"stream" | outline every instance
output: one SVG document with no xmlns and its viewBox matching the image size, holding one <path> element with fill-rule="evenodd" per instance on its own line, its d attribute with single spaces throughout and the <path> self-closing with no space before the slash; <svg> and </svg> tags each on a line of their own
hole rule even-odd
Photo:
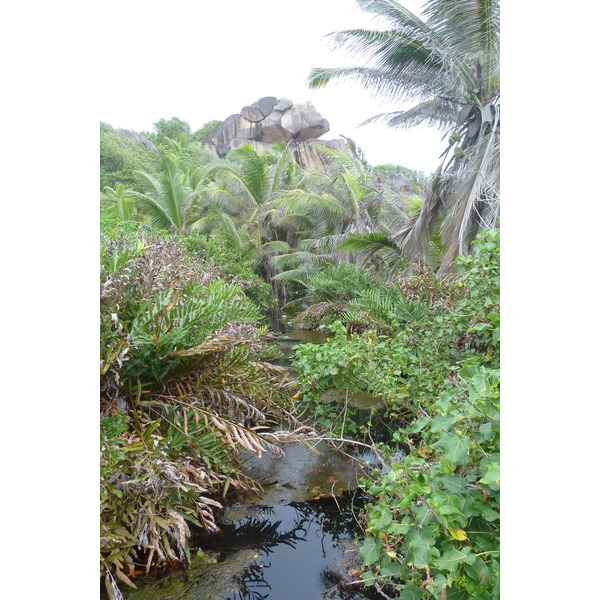
<svg viewBox="0 0 600 600">
<path fill-rule="evenodd" d="M 223 509 L 217 515 L 221 531 L 213 535 L 199 534 L 190 540 L 192 562 L 189 567 L 157 579 L 136 579 L 139 590 L 122 589 L 125 600 L 356 600 L 384 598 L 373 590 L 359 591 L 356 585 L 347 585 L 358 573 L 362 562 L 358 550 L 362 536 L 361 510 L 369 499 L 359 488 L 358 481 L 362 475 L 361 466 L 374 462 L 374 456 L 346 445 L 342 452 L 323 443 L 278 442 L 285 453 L 285 459 L 266 456 L 259 460 L 255 454 L 244 455 L 244 472 L 262 485 L 262 493 L 229 494 Z M 313 331 L 289 331 L 284 320 L 278 323 L 279 338 L 277 342 L 284 354 L 279 364 L 289 365 L 289 357 L 297 343 L 322 343 L 330 334 Z M 366 422 L 371 413 L 371 407 L 379 405 L 373 397 L 353 398 L 353 403 Z M 377 438 L 389 438 L 388 425 L 381 421 Z"/>
</svg>

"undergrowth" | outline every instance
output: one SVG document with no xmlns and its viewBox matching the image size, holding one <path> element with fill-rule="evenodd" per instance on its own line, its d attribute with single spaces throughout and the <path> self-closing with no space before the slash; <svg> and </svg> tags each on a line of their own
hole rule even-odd
<svg viewBox="0 0 600 600">
<path fill-rule="evenodd" d="M 213 531 L 217 528 L 212 510 L 221 506 L 215 495 L 225 496 L 229 488 L 252 488 L 256 485 L 239 474 L 239 452 L 282 454 L 260 434 L 263 429 L 273 424 L 282 425 L 291 408 L 286 371 L 265 361 L 274 354 L 265 335 L 266 327 L 258 327 L 260 311 L 237 282 L 224 280 L 216 263 L 189 252 L 179 238 L 160 235 L 147 236 L 142 230 L 119 232 L 113 237 L 103 236 L 101 247 L 100 414 L 101 472 L 101 568 L 109 595 L 118 595 L 118 581 L 135 588 L 135 575 L 189 560 L 188 538 L 191 525 Z"/>
<path fill-rule="evenodd" d="M 389 301 L 379 287 L 354 296 L 353 302 L 360 302 L 364 332 L 348 334 L 348 321 L 338 320 L 331 328 L 335 336 L 322 345 L 305 345 L 297 350 L 295 361 L 304 402 L 312 406 L 319 397 L 366 391 L 385 400 L 387 419 L 400 419 L 401 424 L 388 444 L 379 446 L 380 465 L 361 485 L 373 498 L 367 508 L 368 534 L 360 551 L 366 568 L 361 577 L 367 586 L 375 585 L 388 593 L 400 593 L 402 598 L 434 598 L 438 599 L 499 598 L 499 371 L 500 363 L 499 232 L 490 229 L 477 236 L 473 255 L 457 258 L 455 279 L 433 283 L 427 270 L 398 282 L 394 292 L 403 294 L 400 302 Z M 336 407 L 327 406 L 332 432 L 339 436 L 344 406 L 338 399 Z M 400 460 L 397 451 L 401 446 L 410 449 L 409 456 Z M 345 420 L 346 432 L 352 433 L 352 425 Z"/>
</svg>

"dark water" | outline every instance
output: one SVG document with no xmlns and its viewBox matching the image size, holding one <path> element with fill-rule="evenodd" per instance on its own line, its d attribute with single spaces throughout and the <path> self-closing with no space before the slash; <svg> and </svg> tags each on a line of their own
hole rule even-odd
<svg viewBox="0 0 600 600">
<path fill-rule="evenodd" d="M 356 587 L 346 585 L 353 579 L 350 570 L 360 571 L 361 561 L 358 551 L 363 535 L 361 511 L 367 498 L 358 487 L 360 463 L 347 452 L 335 450 L 324 444 L 312 449 L 305 444 L 295 443 L 280 444 L 286 454 L 285 459 L 249 457 L 245 473 L 262 482 L 264 490 L 261 494 L 250 493 L 232 497 L 219 518 L 221 532 L 212 535 L 198 534 L 190 540 L 192 563 L 185 571 L 175 572 L 157 581 L 135 581 L 141 588 L 137 591 L 123 590 L 126 600 L 362 600 L 379 596 L 367 596 Z"/>
<path fill-rule="evenodd" d="M 256 513 L 224 526 L 224 533 L 212 542 L 206 538 L 201 545 L 209 549 L 214 545 L 223 560 L 249 549 L 253 551 L 252 560 L 237 574 L 233 576 L 223 592 L 222 599 L 274 599 L 301 600 L 326 598 L 331 599 L 360 599 L 366 597 L 352 587 L 348 587 L 343 584 L 351 579 L 347 572 L 352 568 L 360 568 L 356 547 L 361 531 L 356 520 L 364 503 L 361 493 L 357 491 L 338 498 L 269 507 L 256 507 Z"/>
<path fill-rule="evenodd" d="M 316 446 L 295 442 L 280 444 L 286 455 L 284 459 L 265 456 L 259 460 L 254 454 L 246 457 L 245 474 L 261 483 L 264 492 L 229 497 L 227 505 L 218 519 L 221 529 L 219 535 L 198 535 L 190 540 L 192 562 L 188 569 L 172 573 L 158 580 L 135 581 L 141 588 L 137 591 L 123 590 L 126 600 L 357 600 L 383 597 L 348 584 L 356 575 L 362 564 L 358 549 L 363 538 L 361 512 L 367 497 L 360 491 L 358 482 L 364 470 L 377 466 L 377 458 L 362 447 L 345 446 L 336 450 L 322 443 Z M 302 343 L 322 343 L 331 335 L 327 333 L 289 329 L 285 316 L 277 315 L 272 328 L 280 334 L 277 343 L 285 353 L 280 363 L 287 366 L 294 347 Z M 367 394 L 353 399 L 356 421 L 360 423 L 372 422 L 371 441 L 387 441 L 391 438 L 392 424 L 370 409 L 380 407 L 380 401 Z M 403 458 L 400 450 L 398 460 Z"/>
<path fill-rule="evenodd" d="M 300 344 L 307 343 L 323 343 L 333 335 L 328 332 L 316 331 L 312 330 L 294 329 L 289 325 L 289 319 L 287 315 L 279 311 L 271 314 L 271 330 L 279 334 L 275 343 L 282 352 L 282 355 L 275 363 L 281 366 L 290 366 L 294 348 Z"/>
</svg>

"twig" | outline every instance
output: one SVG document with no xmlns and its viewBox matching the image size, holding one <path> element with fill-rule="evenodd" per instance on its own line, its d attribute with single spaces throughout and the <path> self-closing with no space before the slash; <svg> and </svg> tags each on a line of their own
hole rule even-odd
<svg viewBox="0 0 600 600">
<path fill-rule="evenodd" d="M 388 575 L 382 575 L 370 578 L 367 578 L 346 583 L 347 586 L 365 584 L 363 583 L 368 582 L 373 581 L 373 582 L 382 580 L 387 578 L 391 578 L 393 576 L 390 574 Z"/>
<path fill-rule="evenodd" d="M 325 436 L 312 436 L 306 441 L 315 442 L 325 441 L 330 442 L 337 442 L 357 445 L 371 449 L 373 449 L 373 446 L 355 440 L 347 439 L 342 437 L 336 438 Z M 278 439 L 284 437 L 295 438 L 289 441 L 302 441 L 300 434 L 296 436 L 290 432 L 280 432 L 286 435 L 279 435 L 275 432 L 268 433 L 266 432 L 261 434 L 264 437 L 272 437 Z"/>
<path fill-rule="evenodd" d="M 341 435 L 343 436 L 344 432 L 346 417 L 348 404 L 348 400 L 349 388 L 347 388 L 346 391 L 346 399 L 344 409 L 344 414 L 341 431 Z"/>
<path fill-rule="evenodd" d="M 342 513 L 341 508 L 338 502 L 334 492 L 334 489 L 336 481 L 335 480 L 332 484 L 331 491 L 331 495 L 333 498 L 337 506 L 340 513 L 341 515 Z"/>
<path fill-rule="evenodd" d="M 393 600 L 391 597 L 384 593 L 379 584 L 379 582 L 375 582 L 374 584 L 376 589 L 377 589 L 378 593 L 388 600 Z"/>
</svg>

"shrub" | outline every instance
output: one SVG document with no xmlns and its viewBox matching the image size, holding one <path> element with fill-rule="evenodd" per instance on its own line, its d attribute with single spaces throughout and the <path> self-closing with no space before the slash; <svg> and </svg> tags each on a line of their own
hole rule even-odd
<svg viewBox="0 0 600 600">
<path fill-rule="evenodd" d="M 100 189 L 107 187 L 115 188 L 117 183 L 121 183 L 127 188 L 138 189 L 138 182 L 134 174 L 136 170 L 140 170 L 151 173 L 155 173 L 158 167 L 159 159 L 158 155 L 135 141 L 118 135 L 110 125 L 101 124 L 100 133 Z"/>
<path fill-rule="evenodd" d="M 240 488 L 253 486 L 238 473 L 240 451 L 281 453 L 260 435 L 259 430 L 270 422 L 280 423 L 285 408 L 290 408 L 285 370 L 259 360 L 268 355 L 263 331 L 257 327 L 258 309 L 235 283 L 223 281 L 216 266 L 188 252 L 179 238 L 121 232 L 113 238 L 103 237 L 101 249 L 101 360 L 100 364 L 101 416 L 101 568 L 110 591 L 116 579 L 129 585 L 138 570 L 189 560 L 188 523 L 214 531 L 213 508 L 222 506 L 211 495 L 222 490 L 224 496 L 229 487 Z"/>
<path fill-rule="evenodd" d="M 388 589 L 394 589 L 411 598 L 499 598 L 499 395 L 499 232 L 489 230 L 477 237 L 474 256 L 460 258 L 457 263 L 461 279 L 456 285 L 467 290 L 466 297 L 458 303 L 452 312 L 443 312 L 410 333 L 413 342 L 404 370 L 407 397 L 418 398 L 418 419 L 394 435 L 394 441 L 409 445 L 413 451 L 401 463 L 390 459 L 380 474 L 362 482 L 374 501 L 366 507 L 369 519 L 366 539 L 360 551 L 367 570 L 362 576 L 367 584 L 387 582 Z M 409 355 L 417 349 L 424 352 L 419 356 L 419 366 Z"/>
</svg>

